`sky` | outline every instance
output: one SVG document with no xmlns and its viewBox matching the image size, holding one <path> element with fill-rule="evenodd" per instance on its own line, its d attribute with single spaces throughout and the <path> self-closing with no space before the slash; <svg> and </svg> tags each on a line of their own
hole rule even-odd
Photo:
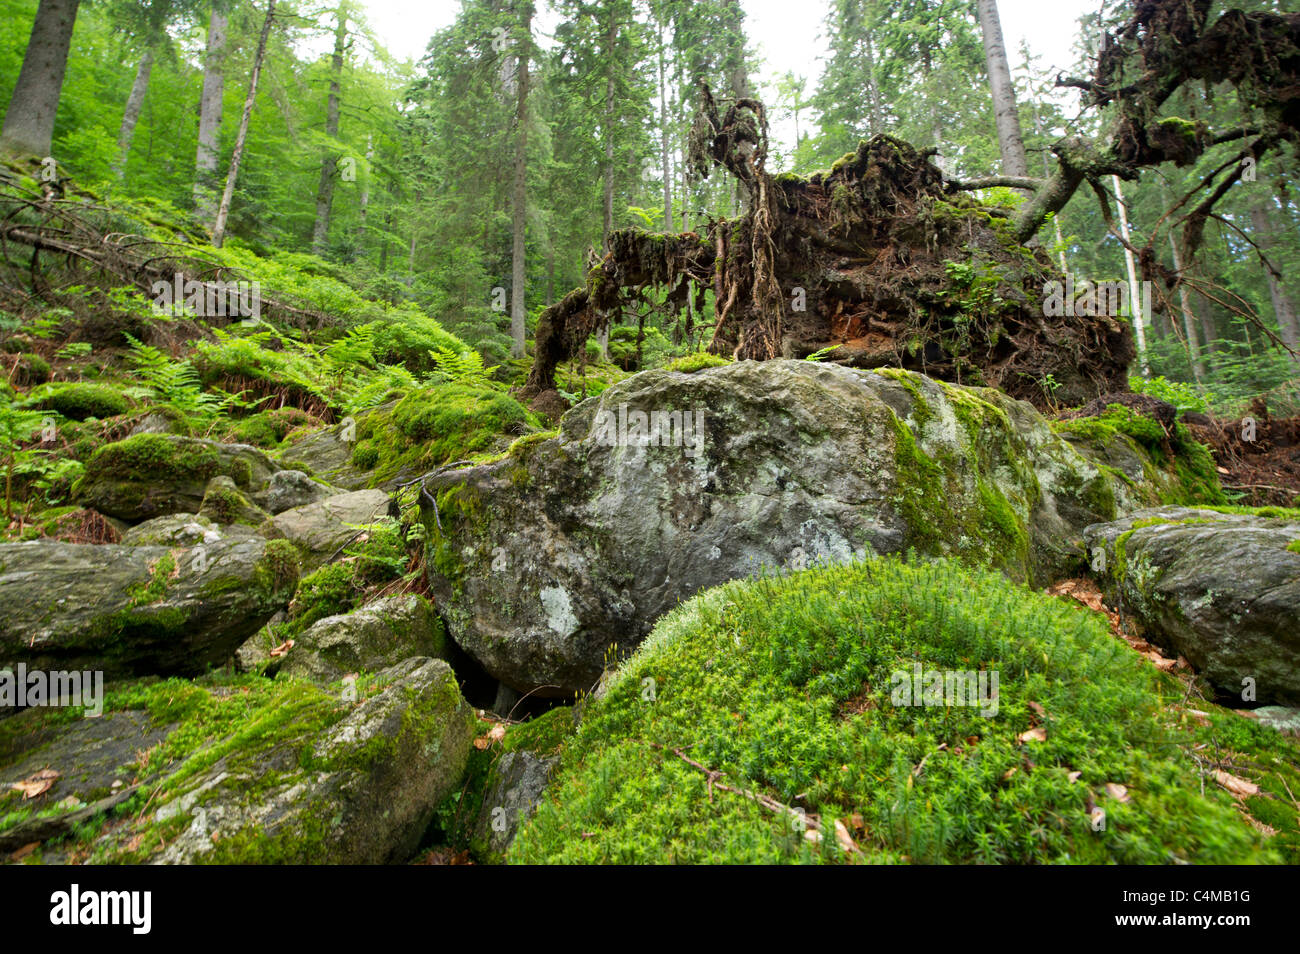
<svg viewBox="0 0 1300 954">
<path fill-rule="evenodd" d="M 819 75 L 828 49 L 822 26 L 831 0 L 741 0 L 751 49 L 761 65 L 757 78 L 760 84 L 768 84 L 788 70 L 808 77 L 810 93 Z M 1071 49 L 1078 33 L 1078 18 L 1099 8 L 1099 0 L 998 0 L 999 15 L 1014 74 L 1020 61 L 1019 51 L 1022 41 L 1026 42 L 1040 69 L 1067 72 L 1073 59 Z M 432 33 L 452 23 L 460 6 L 459 0 L 363 0 L 373 30 L 397 58 L 419 59 Z M 541 0 L 538 27 L 544 35 L 553 29 L 555 20 Z M 776 123 L 772 131 L 775 139 L 793 140 L 793 133 Z"/>
</svg>

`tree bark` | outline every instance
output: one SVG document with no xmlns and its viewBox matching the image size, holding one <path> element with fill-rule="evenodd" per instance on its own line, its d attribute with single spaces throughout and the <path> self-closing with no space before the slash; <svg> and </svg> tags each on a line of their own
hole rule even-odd
<svg viewBox="0 0 1300 954">
<path fill-rule="evenodd" d="M 1134 331 L 1140 369 L 1143 377 L 1148 377 L 1150 373 L 1147 355 L 1142 297 L 1139 292 L 1134 256 L 1128 245 L 1131 244 L 1126 205 L 1118 176 L 1111 176 L 1116 195 L 1121 236 L 1126 244 L 1124 251 L 1129 282 L 1129 309 Z"/>
<path fill-rule="evenodd" d="M 213 232 L 213 245 L 219 249 L 223 243 L 229 210 L 245 146 L 257 89 L 273 19 L 276 0 L 269 0 L 251 73 L 249 86 L 219 208 Z"/>
<path fill-rule="evenodd" d="M 139 62 L 135 79 L 125 107 L 118 138 L 118 156 L 112 168 L 112 175 L 115 180 L 121 177 L 128 159 L 135 131 L 142 109 L 150 80 L 154 57 L 151 39 L 151 45 L 145 49 Z"/>
<path fill-rule="evenodd" d="M 670 142 L 666 90 L 664 44 L 663 29 L 662 22 L 657 20 L 658 72 L 660 103 L 661 153 L 663 188 L 664 218 L 664 231 L 673 232 L 672 191 L 672 180 L 670 160 Z"/>
<path fill-rule="evenodd" d="M 1269 256 L 1277 247 L 1275 232 L 1267 198 L 1262 196 L 1253 203 L 1250 215 L 1257 243 L 1267 262 L 1265 270 L 1280 337 L 1293 352 L 1300 350 L 1300 323 L 1297 318 L 1295 306 L 1285 286 L 1275 258 Z"/>
<path fill-rule="evenodd" d="M 1178 287 L 1183 326 L 1195 381 L 1200 384 L 1205 378 L 1205 367 L 1200 348 L 1188 289 L 1185 283 L 1180 282 Z M 1174 235 L 1171 231 L 1168 237 L 1175 272 L 1181 276 L 1183 266 L 1181 253 Z"/>
<path fill-rule="evenodd" d="M 515 150 L 513 180 L 512 221 L 512 266 L 511 319 L 512 356 L 518 358 L 526 356 L 526 249 L 525 244 L 527 220 L 527 155 L 528 99 L 530 83 L 529 62 L 531 32 L 532 2 L 525 2 L 523 12 L 522 31 L 524 36 L 516 55 L 518 64 Z"/>
<path fill-rule="evenodd" d="M 222 118 L 224 93 L 224 64 L 228 22 L 228 17 L 219 0 L 214 0 L 209 23 L 202 90 L 200 96 L 198 138 L 193 195 L 197 217 L 203 222 L 213 218 L 216 211 L 216 181 L 219 164 L 219 135 Z"/>
<path fill-rule="evenodd" d="M 328 91 L 325 133 L 329 139 L 337 141 L 339 128 L 341 77 L 347 37 L 347 19 L 348 13 L 346 5 L 341 4 L 336 12 L 336 24 L 335 41 L 331 62 L 331 78 Z M 323 158 L 316 202 L 316 214 L 312 242 L 313 253 L 321 257 L 325 253 L 339 158 L 336 152 L 331 152 Z"/>
<path fill-rule="evenodd" d="M 977 0 L 978 11 L 995 114 L 995 120 L 1002 159 L 1002 170 L 1005 175 L 1028 176 L 1028 165 L 1005 47 L 998 14 L 996 0 Z"/>
<path fill-rule="evenodd" d="M 365 175 L 359 200 L 358 217 L 358 223 L 356 231 L 356 241 L 359 249 L 364 239 L 370 192 L 370 183 L 369 174 L 374 152 L 373 133 L 368 133 L 367 138 L 366 164 Z"/>
<path fill-rule="evenodd" d="M 9 102 L 0 136 L 0 148 L 8 152 L 46 157 L 50 153 L 55 119 L 61 93 L 72 35 L 80 0 L 41 0 L 37 12 L 18 78 Z"/>
</svg>

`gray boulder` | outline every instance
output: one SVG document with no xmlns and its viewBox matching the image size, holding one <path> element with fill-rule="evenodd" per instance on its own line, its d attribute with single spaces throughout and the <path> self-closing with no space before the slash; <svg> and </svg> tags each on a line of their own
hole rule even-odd
<svg viewBox="0 0 1300 954">
<path fill-rule="evenodd" d="M 415 657 L 339 692 L 292 680 L 255 680 L 237 691 L 217 680 L 175 688 L 144 681 L 116 698 L 153 699 L 151 708 L 109 710 L 101 718 L 68 720 L 49 709 L 27 709 L 6 722 L 0 750 L 0 852 L 42 842 L 38 858 L 45 863 L 96 862 L 354 863 L 404 862 L 413 855 L 440 802 L 460 783 L 472 745 L 475 721 L 446 662 Z M 140 792 L 142 809 L 112 816 L 112 810 Z"/>
<path fill-rule="evenodd" d="M 555 439 L 524 438 L 500 461 L 431 476 L 425 488 L 437 497 L 437 510 L 424 499 L 430 587 L 452 637 L 495 677 L 523 691 L 554 685 L 564 692 L 591 689 L 606 665 L 634 648 L 662 614 L 700 590 L 734 578 L 852 559 L 867 552 L 953 555 L 1002 569 L 1015 578 L 1044 582 L 1082 565 L 1082 527 L 1159 499 L 1161 487 L 1143 479 L 1130 482 L 1086 457 L 1057 435 L 1032 407 L 993 390 L 955 386 L 903 371 L 872 372 L 806 361 L 741 362 L 692 374 L 655 370 L 632 376 L 568 412 Z M 643 423 L 656 438 L 645 444 Z"/>
<path fill-rule="evenodd" d="M 358 535 L 356 527 L 373 523 L 388 514 L 389 495 L 381 490 L 361 490 L 331 496 L 307 505 L 290 509 L 276 515 L 266 529 L 271 535 L 289 540 L 300 549 L 303 569 L 308 572 L 331 561 L 347 543 Z"/>
<path fill-rule="evenodd" d="M 284 657 L 279 672 L 325 683 L 336 681 L 349 673 L 374 672 L 413 656 L 445 658 L 447 650 L 442 626 L 427 599 L 414 593 L 383 598 L 350 613 L 327 617 L 316 622 L 294 640 L 294 645 Z"/>
<path fill-rule="evenodd" d="M 560 762 L 560 755 L 543 757 L 527 751 L 510 751 L 500 756 L 491 770 L 474 836 L 479 857 L 488 862 L 500 863 L 519 829 L 533 815 Z"/>
<path fill-rule="evenodd" d="M 314 864 L 371 864 L 406 861 L 414 853 L 440 802 L 460 781 L 472 744 L 475 722 L 472 709 L 463 701 L 450 667 L 442 661 L 413 657 L 379 675 L 386 688 L 363 701 L 346 717 L 318 733 L 308 726 L 261 749 L 233 751 L 204 772 L 171 789 L 154 814 L 157 822 L 186 817 L 191 823 L 152 860 L 161 863 L 190 863 L 198 861 L 279 862 Z"/>
<path fill-rule="evenodd" d="M 228 444 L 168 434 L 142 433 L 99 448 L 91 457 L 74 491 L 78 502 L 105 515 L 133 522 L 173 513 L 197 513 L 211 478 L 221 475 L 231 478 L 240 491 L 250 493 L 260 491 L 278 468 L 264 452 L 250 445 Z"/>
<path fill-rule="evenodd" d="M 281 470 L 273 474 L 265 489 L 254 497 L 255 503 L 272 514 L 278 514 L 286 510 L 307 505 L 338 493 L 337 489 L 312 478 L 305 473 L 295 470 Z"/>
<path fill-rule="evenodd" d="M 258 537 L 246 539 L 225 538 L 186 549 L 144 545 L 96 545 L 41 541 L 0 545 L 0 666 L 25 662 L 29 668 L 103 670 L 108 677 L 148 674 L 196 675 L 225 662 L 234 650 L 292 598 L 298 578 L 296 555 L 290 547 Z"/>
<path fill-rule="evenodd" d="M 1300 539 L 1300 522 L 1190 508 L 1164 507 L 1136 511 L 1123 519 L 1087 527 L 1085 533 L 1095 571 L 1111 599 L 1120 601 L 1144 631 L 1145 638 L 1172 653 L 1182 654 L 1217 692 L 1241 702 L 1259 701 L 1290 706 L 1300 705 L 1300 553 L 1286 549 Z M 1242 694 L 1253 686 L 1254 698 Z"/>
</svg>

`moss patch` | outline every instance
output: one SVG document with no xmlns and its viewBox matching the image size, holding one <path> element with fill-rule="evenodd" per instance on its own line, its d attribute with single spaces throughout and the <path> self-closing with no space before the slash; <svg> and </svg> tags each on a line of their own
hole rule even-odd
<svg viewBox="0 0 1300 954">
<path fill-rule="evenodd" d="M 728 584 L 698 597 L 667 616 L 584 716 L 582 725 L 564 750 L 560 776 L 509 851 L 513 863 L 849 862 L 832 834 L 814 843 L 794 817 L 715 786 L 680 754 L 721 775 L 717 782 L 805 812 L 829 833 L 841 822 L 868 862 L 943 863 L 1247 863 L 1284 861 L 1285 851 L 1255 831 L 1232 798 L 1211 781 L 1202 788 L 1201 765 L 1191 748 L 1204 738 L 1180 709 L 1184 690 L 1112 636 L 1102 616 L 947 560 L 913 566 L 891 558 L 810 570 L 781 578 Z M 999 672 L 998 709 L 990 718 L 974 705 L 896 705 L 897 673 L 910 675 L 918 664 L 926 671 Z M 1295 746 L 1280 736 L 1254 735 L 1248 741 L 1252 751 L 1293 763 Z M 1107 796 L 1108 783 L 1126 786 L 1127 800 Z M 1094 829 L 1093 805 L 1105 809 L 1105 829 Z"/>
</svg>

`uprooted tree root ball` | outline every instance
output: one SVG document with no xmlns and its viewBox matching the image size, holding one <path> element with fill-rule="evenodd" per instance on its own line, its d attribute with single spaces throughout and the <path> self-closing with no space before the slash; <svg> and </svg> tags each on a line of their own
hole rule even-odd
<svg viewBox="0 0 1300 954">
<path fill-rule="evenodd" d="M 1004 210 L 985 206 L 955 190 L 927 155 L 888 135 L 866 140 L 827 171 L 806 178 L 765 172 L 766 128 L 762 104 L 741 99 L 722 115 L 705 89 L 704 106 L 693 140 L 692 156 L 698 176 L 720 166 L 735 174 L 745 191 L 747 212 L 735 219 L 711 222 L 702 234 L 657 235 L 634 228 L 613 233 L 609 252 L 589 271 L 586 283 L 543 312 L 538 326 L 536 360 L 524 392 L 533 395 L 553 388 L 556 365 L 579 354 L 586 338 L 645 300 L 650 289 L 665 290 L 668 306 L 685 314 L 686 332 L 711 291 L 717 320 L 702 330 L 711 353 L 760 360 L 827 352 L 827 360 L 857 367 L 903 367 L 954 382 L 992 386 L 1042 407 L 1053 401 L 1077 404 L 1125 387 L 1125 370 L 1134 355 L 1130 332 L 1121 318 L 1083 315 L 1047 318 L 1043 314 L 1044 285 L 1060 277 L 1043 251 L 1020 245 Z"/>
</svg>

